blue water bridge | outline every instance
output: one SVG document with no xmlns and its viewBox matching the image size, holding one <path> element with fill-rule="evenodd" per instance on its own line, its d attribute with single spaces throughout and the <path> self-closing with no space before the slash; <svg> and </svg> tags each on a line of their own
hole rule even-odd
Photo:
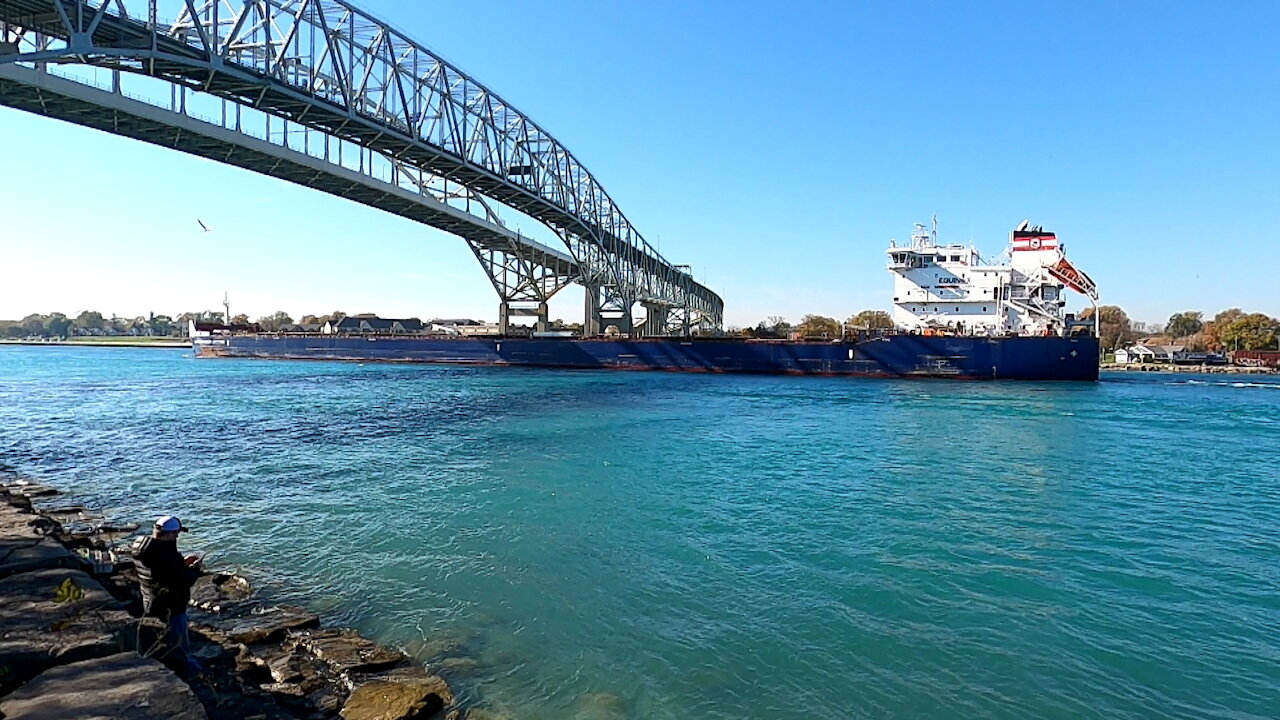
<svg viewBox="0 0 1280 720">
<path fill-rule="evenodd" d="M 0 0 L 0 104 L 159 145 L 297 183 L 406 217 L 463 238 L 499 293 L 500 323 L 505 331 L 511 316 L 535 316 L 540 327 L 547 323 L 547 300 L 572 282 L 584 287 L 586 332 L 599 333 L 612 326 L 633 337 L 673 335 L 722 325 L 723 301 L 681 266 L 671 264 L 638 233 L 594 176 L 560 142 L 497 94 L 369 12 L 336 0 Z M 563 243 L 563 250 L 535 241 L 509 227 L 519 214 L 545 224 Z"/>
</svg>

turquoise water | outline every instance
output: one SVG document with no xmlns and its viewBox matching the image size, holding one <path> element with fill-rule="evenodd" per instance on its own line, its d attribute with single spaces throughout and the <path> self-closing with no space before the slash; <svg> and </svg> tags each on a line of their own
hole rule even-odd
<svg viewBox="0 0 1280 720">
<path fill-rule="evenodd" d="M 1280 705 L 1280 382 L 1274 377 L 1118 375 L 1096 384 L 1016 384 L 715 376 L 191 359 L 183 350 L 0 347 L 0 462 L 64 487 L 85 502 L 137 520 L 172 511 L 195 526 L 188 542 L 241 569 L 274 596 L 306 604 L 381 641 L 399 644 L 448 677 L 465 700 L 503 717 L 542 718 L 1163 717 L 1274 718 Z"/>
</svg>

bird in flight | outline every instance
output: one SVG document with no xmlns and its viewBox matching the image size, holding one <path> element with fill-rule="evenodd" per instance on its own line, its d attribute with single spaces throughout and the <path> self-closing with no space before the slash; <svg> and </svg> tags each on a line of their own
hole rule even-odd
<svg viewBox="0 0 1280 720">
<path fill-rule="evenodd" d="M 206 233 L 211 231 L 211 229 L 203 223 L 203 221 L 197 218 L 197 222 L 203 230 Z"/>
</svg>

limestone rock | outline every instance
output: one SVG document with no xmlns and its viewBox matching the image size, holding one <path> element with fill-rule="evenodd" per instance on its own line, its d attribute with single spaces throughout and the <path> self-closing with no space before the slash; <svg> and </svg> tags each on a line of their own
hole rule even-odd
<svg viewBox="0 0 1280 720">
<path fill-rule="evenodd" d="M 41 569 L 58 568 L 77 568 L 80 564 L 75 555 L 51 537 L 24 541 L 9 541 L 0 539 L 0 578 L 15 574 Z"/>
<path fill-rule="evenodd" d="M 360 678 L 356 683 L 341 712 L 342 720 L 425 720 L 438 714 L 453 702 L 451 691 L 443 679 L 428 674 L 419 667 L 408 667 Z"/>
<path fill-rule="evenodd" d="M 244 644 L 271 641 L 282 637 L 286 631 L 314 627 L 320 624 L 320 618 L 315 613 L 288 605 L 247 606 L 241 605 L 221 614 L 203 611 L 191 612 L 192 626 L 215 642 Z"/>
<path fill-rule="evenodd" d="M 215 614 L 202 611 L 191 615 L 193 627 L 216 641 L 246 644 L 274 640 L 284 635 L 286 631 L 318 626 L 318 616 L 304 609 L 291 606 L 239 606 L 224 614 Z"/>
<path fill-rule="evenodd" d="M 189 687 L 158 662 L 144 658 L 131 651 L 99 659 L 87 660 L 47 670 L 0 702 L 0 715 L 7 720 L 33 720 L 51 718 L 70 718 L 126 720 L 207 720 L 207 714 Z"/>
<path fill-rule="evenodd" d="M 297 717 L 318 715 L 327 718 L 335 716 L 345 696 L 345 689 L 336 684 L 328 665 L 291 641 L 282 646 L 266 643 L 249 646 L 241 645 L 236 660 L 237 671 L 247 682 L 256 684 L 256 688 L 271 694 L 278 703 L 292 709 Z"/>
<path fill-rule="evenodd" d="M 264 683 L 259 686 L 262 690 L 273 694 L 284 695 L 301 698 L 306 696 L 302 686 L 292 683 L 284 682 Z"/>
<path fill-rule="evenodd" d="M 0 581 L 0 669 L 0 695 L 10 689 L 52 666 L 108 656 L 132 648 L 130 628 L 132 619 L 101 585 L 80 570 L 46 569 L 13 575 Z"/>
<path fill-rule="evenodd" d="M 402 652 L 376 644 L 362 637 L 354 631 L 346 628 L 340 629 L 309 630 L 296 633 L 292 637 L 295 643 L 327 663 L 338 673 L 369 673 L 394 667 L 406 659 Z"/>
<path fill-rule="evenodd" d="M 28 498 L 50 498 L 62 494 L 59 490 L 33 482 L 21 480 L 7 487 L 8 491 L 13 494 Z"/>
<path fill-rule="evenodd" d="M 56 522 L 25 512 L 7 505 L 0 505 L 0 577 L 43 568 L 74 568 L 79 564 L 74 555 L 49 535 L 59 529 Z"/>
<path fill-rule="evenodd" d="M 253 590 L 248 580 L 238 575 L 222 573 L 213 573 L 199 577 L 191 589 L 191 604 L 196 607 L 214 612 L 222 612 L 236 603 L 242 602 L 251 597 Z"/>
<path fill-rule="evenodd" d="M 291 684 L 301 687 L 301 694 L 311 693 L 325 685 L 331 684 L 331 680 L 326 674 L 327 666 L 321 661 L 295 648 L 283 647 L 272 647 L 259 650 L 255 649 L 250 652 L 260 657 L 263 665 L 276 684 Z"/>
</svg>

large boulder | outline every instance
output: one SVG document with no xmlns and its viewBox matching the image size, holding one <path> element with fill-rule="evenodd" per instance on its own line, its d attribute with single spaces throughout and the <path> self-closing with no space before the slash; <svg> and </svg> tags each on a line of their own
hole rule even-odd
<svg viewBox="0 0 1280 720">
<path fill-rule="evenodd" d="M 343 720 L 425 720 L 436 716 L 454 701 L 451 692 L 444 679 L 428 674 L 420 667 L 407 667 L 356 679 L 353 689 L 342 709 L 340 715 Z"/>
<path fill-rule="evenodd" d="M 24 686 L 0 701 L 0 716 L 8 720 L 45 720 L 55 718 L 73 718 L 125 720 L 207 720 L 206 712 L 189 687 L 161 664 L 130 651 L 99 659 L 87 660 L 57 667 L 43 672 Z"/>
<path fill-rule="evenodd" d="M 0 581 L 0 667 L 0 695 L 50 667 L 110 655 L 136 647 L 130 631 L 132 619 L 101 585 L 80 570 L 46 569 L 13 575 Z"/>
</svg>

